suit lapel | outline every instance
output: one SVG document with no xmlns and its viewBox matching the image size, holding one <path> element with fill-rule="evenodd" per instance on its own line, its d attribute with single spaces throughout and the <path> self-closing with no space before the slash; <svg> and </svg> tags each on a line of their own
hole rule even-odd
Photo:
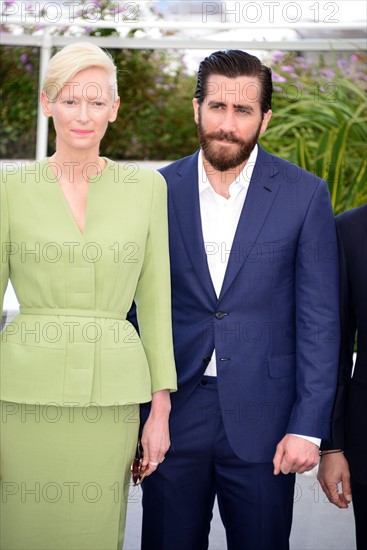
<svg viewBox="0 0 367 550">
<path fill-rule="evenodd" d="M 201 220 L 198 185 L 198 151 L 195 154 L 182 161 L 178 166 L 176 178 L 169 187 L 169 191 L 174 207 L 174 211 L 187 253 L 199 281 L 211 299 L 217 300 L 215 292 L 209 271 L 206 254 L 204 246 Z"/>
<path fill-rule="evenodd" d="M 278 171 L 272 156 L 259 147 L 258 155 L 249 187 L 233 241 L 232 251 L 230 254 L 226 272 L 219 299 L 221 299 L 230 287 L 238 273 L 247 259 L 271 208 L 279 188 L 273 177 Z"/>
</svg>

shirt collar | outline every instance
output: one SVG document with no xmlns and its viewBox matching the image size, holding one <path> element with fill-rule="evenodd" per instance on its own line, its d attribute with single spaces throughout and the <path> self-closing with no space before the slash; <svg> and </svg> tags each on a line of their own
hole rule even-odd
<svg viewBox="0 0 367 550">
<path fill-rule="evenodd" d="M 257 158 L 258 152 L 258 145 L 256 144 L 250 155 L 250 156 L 243 169 L 235 180 L 231 183 L 230 188 L 236 184 L 240 184 L 247 189 L 251 180 L 252 175 Z M 209 188 L 214 191 L 210 184 L 210 183 L 205 171 L 202 158 L 202 150 L 200 149 L 198 157 L 198 180 L 199 194 Z"/>
</svg>

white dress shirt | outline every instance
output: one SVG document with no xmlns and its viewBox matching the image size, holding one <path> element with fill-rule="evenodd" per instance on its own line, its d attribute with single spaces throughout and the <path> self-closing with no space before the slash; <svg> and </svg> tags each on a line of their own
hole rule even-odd
<svg viewBox="0 0 367 550">
<path fill-rule="evenodd" d="M 210 274 L 217 297 L 219 297 L 225 274 L 234 237 L 242 209 L 244 204 L 258 152 L 258 147 L 256 144 L 244 168 L 236 179 L 229 186 L 229 198 L 227 199 L 215 192 L 207 177 L 203 163 L 201 150 L 198 157 L 198 177 L 200 210 L 204 245 Z M 210 376 L 216 376 L 217 372 L 215 350 L 204 374 Z"/>
<path fill-rule="evenodd" d="M 201 150 L 198 156 L 198 176 L 199 198 L 204 245 L 210 274 L 217 297 L 219 297 L 228 263 L 230 253 L 241 212 L 244 204 L 258 153 L 258 147 L 256 144 L 244 168 L 238 176 L 229 186 L 229 198 L 227 199 L 215 192 L 208 179 L 203 163 Z M 214 349 L 213 354 L 204 374 L 210 376 L 217 376 L 216 353 Z M 321 439 L 312 437 L 300 436 L 320 446 Z"/>
</svg>

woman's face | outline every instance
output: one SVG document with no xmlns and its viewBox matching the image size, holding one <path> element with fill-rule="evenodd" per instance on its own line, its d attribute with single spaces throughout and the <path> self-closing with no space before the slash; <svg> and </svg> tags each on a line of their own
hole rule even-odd
<svg viewBox="0 0 367 550">
<path fill-rule="evenodd" d="M 104 69 L 92 67 L 79 72 L 69 81 L 64 86 L 56 99 L 51 101 L 43 91 L 41 97 L 43 113 L 47 116 L 52 117 L 56 133 L 56 147 L 58 151 L 74 149 L 86 152 L 95 149 L 97 156 L 99 151 L 99 145 L 106 131 L 109 122 L 113 122 L 116 118 L 119 105 L 119 99 L 109 81 L 109 75 Z"/>
</svg>

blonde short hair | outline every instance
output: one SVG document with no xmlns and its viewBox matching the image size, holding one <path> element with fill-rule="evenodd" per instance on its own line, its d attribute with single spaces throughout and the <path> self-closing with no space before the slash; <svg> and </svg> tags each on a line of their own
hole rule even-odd
<svg viewBox="0 0 367 550">
<path fill-rule="evenodd" d="M 110 54 L 90 42 L 75 42 L 64 47 L 51 58 L 47 66 L 44 78 L 42 89 L 50 101 L 55 100 L 65 84 L 79 72 L 92 67 L 104 69 L 110 75 L 111 94 L 116 100 L 118 95 L 116 71 L 116 67 Z"/>
</svg>

